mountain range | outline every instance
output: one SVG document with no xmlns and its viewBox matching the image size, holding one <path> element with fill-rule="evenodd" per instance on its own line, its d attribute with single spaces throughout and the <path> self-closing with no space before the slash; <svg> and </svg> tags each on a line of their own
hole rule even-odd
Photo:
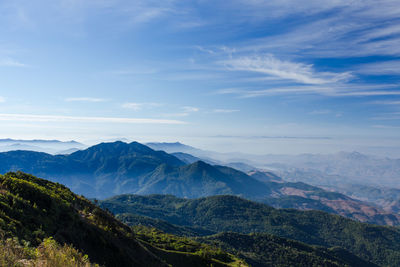
<svg viewBox="0 0 400 267">
<path fill-rule="evenodd" d="M 301 242 L 265 233 L 252 235 L 229 232 L 223 232 L 209 236 L 214 231 L 206 230 L 196 234 L 197 238 L 173 235 L 144 225 L 130 227 L 116 219 L 110 212 L 102 209 L 83 197 L 73 193 L 64 186 L 20 172 L 0 175 L 0 265 L 5 266 L 61 266 L 65 267 L 88 266 L 138 266 L 218 266 L 244 267 L 249 266 L 357 266 L 376 267 L 375 263 L 365 259 L 364 251 L 371 252 L 368 248 L 357 252 L 360 256 L 354 254 L 342 248 L 317 247 Z M 231 206 L 234 210 L 239 203 L 241 208 L 236 211 L 239 227 L 247 228 L 243 216 L 252 218 L 254 212 L 251 205 L 261 205 L 232 197 L 212 197 L 207 201 L 211 206 L 208 215 L 197 205 L 181 203 L 187 212 L 191 213 L 193 208 L 197 209 L 204 221 L 215 219 L 214 229 L 224 227 L 221 215 L 215 216 L 214 212 Z M 386 237 L 388 231 L 394 236 L 382 243 L 380 236 L 370 238 L 370 242 L 375 242 L 373 247 L 386 253 L 377 258 L 374 253 L 371 261 L 396 264 L 398 256 L 385 247 L 398 237 L 390 228 L 386 232 L 379 228 L 374 227 L 375 231 Z M 175 198 L 166 196 L 159 196 L 142 202 L 152 206 L 142 205 L 141 213 L 164 212 L 160 205 L 164 200 L 172 202 L 163 204 L 167 217 L 171 210 L 171 206 L 183 201 Z M 170 229 L 196 229 L 163 222 L 164 228 L 169 224 Z M 131 214 L 145 221 L 157 221 L 148 217 Z M 268 211 L 275 211 L 270 208 L 260 208 L 258 214 Z M 297 212 L 306 218 L 310 218 L 307 212 Z M 280 217 L 282 222 L 288 219 L 283 213 Z M 301 234 L 302 230 L 294 224 L 294 228 Z M 358 223 L 358 228 L 362 228 L 363 224 Z M 224 213 L 229 215 L 232 209 Z M 365 241 L 361 233 L 361 241 Z M 248 221 L 247 227 L 252 227 Z M 228 222 L 227 229 L 232 224 Z M 396 243 L 392 248 L 397 249 Z M 247 203 L 240 204 L 241 200 Z M 348 225 L 339 222 L 345 227 Z M 195 215 L 193 219 L 198 220 Z M 119 197 L 113 200 L 118 201 Z"/>
<path fill-rule="evenodd" d="M 19 150 L 27 150 L 32 151 L 43 152 L 51 154 L 68 154 L 87 147 L 87 146 L 81 143 L 74 141 L 44 140 L 40 139 L 28 140 L 14 139 L 9 138 L 5 139 L 0 139 L 0 152 L 3 152 Z"/>
<path fill-rule="evenodd" d="M 0 172 L 4 173 L 10 171 L 23 171 L 64 184 L 69 187 L 75 192 L 91 198 L 104 198 L 119 194 L 129 193 L 140 194 L 171 194 L 179 197 L 192 198 L 226 194 L 235 195 L 266 203 L 276 207 L 302 209 L 306 210 L 315 209 L 338 214 L 361 221 L 387 225 L 400 225 L 400 216 L 358 200 L 353 199 L 342 194 L 324 190 L 320 188 L 302 183 L 285 182 L 279 177 L 270 172 L 252 171 L 247 174 L 232 168 L 224 166 L 211 165 L 201 161 L 187 164 L 178 158 L 163 151 L 156 151 L 146 146 L 136 142 L 129 143 L 119 142 L 112 143 L 103 143 L 66 155 L 52 155 L 40 152 L 26 151 L 13 151 L 0 153 Z"/>
<path fill-rule="evenodd" d="M 216 162 L 220 165 L 225 165 L 234 162 L 244 163 L 255 168 L 272 170 L 278 173 L 282 178 L 293 179 L 296 177 L 296 181 L 300 181 L 317 185 L 326 185 L 333 184 L 348 183 L 399 188 L 400 170 L 400 159 L 376 156 L 363 154 L 356 151 L 348 152 L 343 151 L 330 154 L 303 154 L 295 155 L 273 154 L 255 155 L 237 152 L 238 153 L 223 153 L 212 151 L 204 150 L 178 143 L 147 143 L 151 148 L 165 151 L 169 153 L 177 153 L 181 152 L 190 154 L 203 160 L 205 159 Z M 299 174 L 304 171 L 304 175 Z"/>
<path fill-rule="evenodd" d="M 279 155 L 273 154 L 255 155 L 240 153 L 221 153 L 203 150 L 179 143 L 151 143 L 148 145 L 172 153 L 184 161 L 197 159 L 220 165 L 229 166 L 245 172 L 249 172 L 253 170 L 270 170 L 286 181 L 295 182 L 302 182 L 323 188 L 329 191 L 333 191 L 341 193 L 358 200 L 369 203 L 377 208 L 393 213 L 398 213 L 400 209 L 400 193 L 399 189 L 400 171 L 400 160 L 395 158 L 381 157 L 363 154 L 355 151 L 351 152 L 340 152 L 332 154 L 317 154 Z"/>
</svg>

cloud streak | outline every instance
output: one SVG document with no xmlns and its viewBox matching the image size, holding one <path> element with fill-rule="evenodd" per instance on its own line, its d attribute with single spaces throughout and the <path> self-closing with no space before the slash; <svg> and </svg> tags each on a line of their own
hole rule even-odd
<svg viewBox="0 0 400 267">
<path fill-rule="evenodd" d="M 332 137 L 322 136 L 285 136 L 287 135 L 279 136 L 269 136 L 265 135 L 255 136 L 249 136 L 231 135 L 214 135 L 216 136 L 211 136 L 209 137 L 216 138 L 229 138 L 248 139 L 302 139 L 321 140 L 327 140 L 332 139 Z"/>
<path fill-rule="evenodd" d="M 198 112 L 200 109 L 196 107 L 190 106 L 186 106 L 182 107 L 182 108 L 185 113 L 189 113 Z"/>
<path fill-rule="evenodd" d="M 341 0 L 321 3 L 320 1 L 309 1 L 299 4 L 295 0 L 281 1 L 273 0 L 269 1 L 255 0 L 246 4 L 241 0 L 236 2 L 247 6 L 245 13 L 238 12 L 244 19 L 249 12 L 260 21 L 269 21 L 277 24 L 283 19 L 291 17 L 300 18 L 314 16 L 313 20 L 302 20 L 298 25 L 271 35 L 252 40 L 236 48 L 243 51 L 266 51 L 287 54 L 305 55 L 319 57 L 346 57 L 380 55 L 400 55 L 400 47 L 398 46 L 400 29 L 400 8 L 396 0 L 383 0 L 379 2 L 368 0 L 345 1 Z"/>
<path fill-rule="evenodd" d="M 216 113 L 226 113 L 224 114 L 229 113 L 233 113 L 241 111 L 237 109 L 215 109 L 211 112 Z"/>
<path fill-rule="evenodd" d="M 373 75 L 400 75 L 400 60 L 391 60 L 389 61 L 378 62 L 374 63 L 364 64 L 356 67 L 355 71 L 358 73 L 362 74 Z"/>
<path fill-rule="evenodd" d="M 395 100 L 397 101 L 375 101 L 369 102 L 370 104 L 385 105 L 399 105 L 400 107 L 400 100 Z"/>
<path fill-rule="evenodd" d="M 317 72 L 314 70 L 312 65 L 281 60 L 270 54 L 260 56 L 248 56 L 227 60 L 222 62 L 229 70 L 254 72 L 263 74 L 281 79 L 303 84 L 318 84 L 318 85 L 345 81 L 351 78 L 352 76 L 349 72 L 341 73 L 321 72 Z"/>
<path fill-rule="evenodd" d="M 94 102 L 92 103 L 101 102 L 105 102 L 109 100 L 101 98 L 85 97 L 74 97 L 72 98 L 66 98 L 65 101 L 68 102 Z"/>
<path fill-rule="evenodd" d="M 5 67 L 27 67 L 27 65 L 16 60 L 9 58 L 5 58 L 7 59 L 0 59 L 0 66 Z"/>
<path fill-rule="evenodd" d="M 399 86 L 394 84 L 353 84 L 330 84 L 328 85 L 301 85 L 297 86 L 295 85 L 278 87 L 280 86 L 272 86 L 267 89 L 256 89 L 256 90 L 236 88 L 222 89 L 216 91 L 215 94 L 226 95 L 236 95 L 240 98 L 249 98 L 264 97 L 278 95 L 322 95 L 332 97 L 350 97 L 383 96 L 395 96 L 400 95 Z"/>
<path fill-rule="evenodd" d="M 123 108 L 132 110 L 136 111 L 141 110 L 145 108 L 151 108 L 161 106 L 161 104 L 159 103 L 144 103 L 129 102 L 127 103 L 122 104 L 122 105 Z"/>
<path fill-rule="evenodd" d="M 173 124 L 171 125 L 185 124 L 185 122 L 177 120 L 156 119 L 146 118 L 134 118 L 112 117 L 95 117 L 73 116 L 49 115 L 16 114 L 0 114 L 0 121 L 17 121 L 40 122 L 67 122 L 90 123 L 110 123 L 133 124 Z"/>
</svg>

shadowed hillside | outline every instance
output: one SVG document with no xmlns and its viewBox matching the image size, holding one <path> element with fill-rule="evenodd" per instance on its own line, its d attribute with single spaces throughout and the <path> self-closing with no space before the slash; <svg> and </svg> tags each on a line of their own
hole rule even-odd
<svg viewBox="0 0 400 267">
<path fill-rule="evenodd" d="M 157 242 L 147 242 L 146 235 L 137 233 L 128 226 L 117 220 L 109 213 L 101 209 L 83 197 L 74 194 L 64 186 L 23 173 L 19 172 L 0 175 L 0 230 L 4 238 L 17 238 L 24 244 L 29 241 L 28 249 L 32 251 L 37 245 L 39 249 L 47 244 L 52 244 L 49 238 L 53 238 L 59 244 L 68 246 L 65 251 L 55 245 L 54 250 L 61 255 L 69 255 L 81 252 L 88 255 L 91 262 L 107 266 L 167 266 L 171 264 L 175 266 L 236 266 L 240 263 L 245 266 L 244 262 L 222 251 L 215 252 L 214 248 L 194 242 L 191 251 L 175 249 L 172 242 L 163 241 L 163 244 L 169 244 L 168 248 L 161 247 Z M 18 243 L 2 243 L 3 246 L 18 252 Z M 24 259 L 30 255 L 18 254 L 20 259 Z M 71 246 L 79 251 L 71 251 Z M 162 239 L 161 233 L 158 238 Z"/>
<path fill-rule="evenodd" d="M 231 231 L 241 233 L 264 232 L 300 241 L 309 244 L 330 247 L 338 246 L 349 251 L 365 260 L 384 266 L 400 266 L 400 231 L 393 227 L 384 227 L 357 222 L 343 217 L 318 211 L 301 211 L 290 209 L 275 209 L 264 204 L 257 203 L 233 196 L 217 196 L 190 200 L 169 196 L 156 195 L 148 196 L 121 195 L 101 202 L 101 206 L 108 209 L 116 214 L 132 213 L 159 219 L 181 226 L 192 227 L 199 227 L 216 232 Z"/>
</svg>

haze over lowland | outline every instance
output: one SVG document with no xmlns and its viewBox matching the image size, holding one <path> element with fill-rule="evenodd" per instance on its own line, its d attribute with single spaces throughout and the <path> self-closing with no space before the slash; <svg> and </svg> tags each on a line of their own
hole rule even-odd
<svg viewBox="0 0 400 267">
<path fill-rule="evenodd" d="M 250 153 L 331 153 L 341 151 L 354 151 L 399 157 L 399 111 L 399 55 L 398 40 L 400 11 L 397 1 L 387 0 L 377 3 L 369 1 L 336 1 L 329 3 L 314 1 L 235 1 L 107 1 L 26 1 L 18 2 L 8 0 L 0 2 L 0 70 L 3 77 L 0 82 L 0 138 L 74 140 L 90 144 L 122 138 L 143 142 L 160 141 L 179 141 L 198 147 L 226 152 L 239 151 Z"/>
</svg>

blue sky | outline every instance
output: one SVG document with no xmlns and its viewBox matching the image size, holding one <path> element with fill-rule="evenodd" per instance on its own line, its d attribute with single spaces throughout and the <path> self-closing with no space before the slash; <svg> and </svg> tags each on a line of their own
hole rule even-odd
<svg viewBox="0 0 400 267">
<path fill-rule="evenodd" d="M 294 0 L 172 1 L 104 0 L 94 1 L 72 0 L 33 1 L 19 0 L 0 0 L 0 137 L 76 140 L 88 143 L 121 138 L 142 141 L 179 141 L 206 149 L 255 153 L 327 153 L 342 150 L 400 156 L 400 3 L 396 1 L 302 1 Z"/>
</svg>

